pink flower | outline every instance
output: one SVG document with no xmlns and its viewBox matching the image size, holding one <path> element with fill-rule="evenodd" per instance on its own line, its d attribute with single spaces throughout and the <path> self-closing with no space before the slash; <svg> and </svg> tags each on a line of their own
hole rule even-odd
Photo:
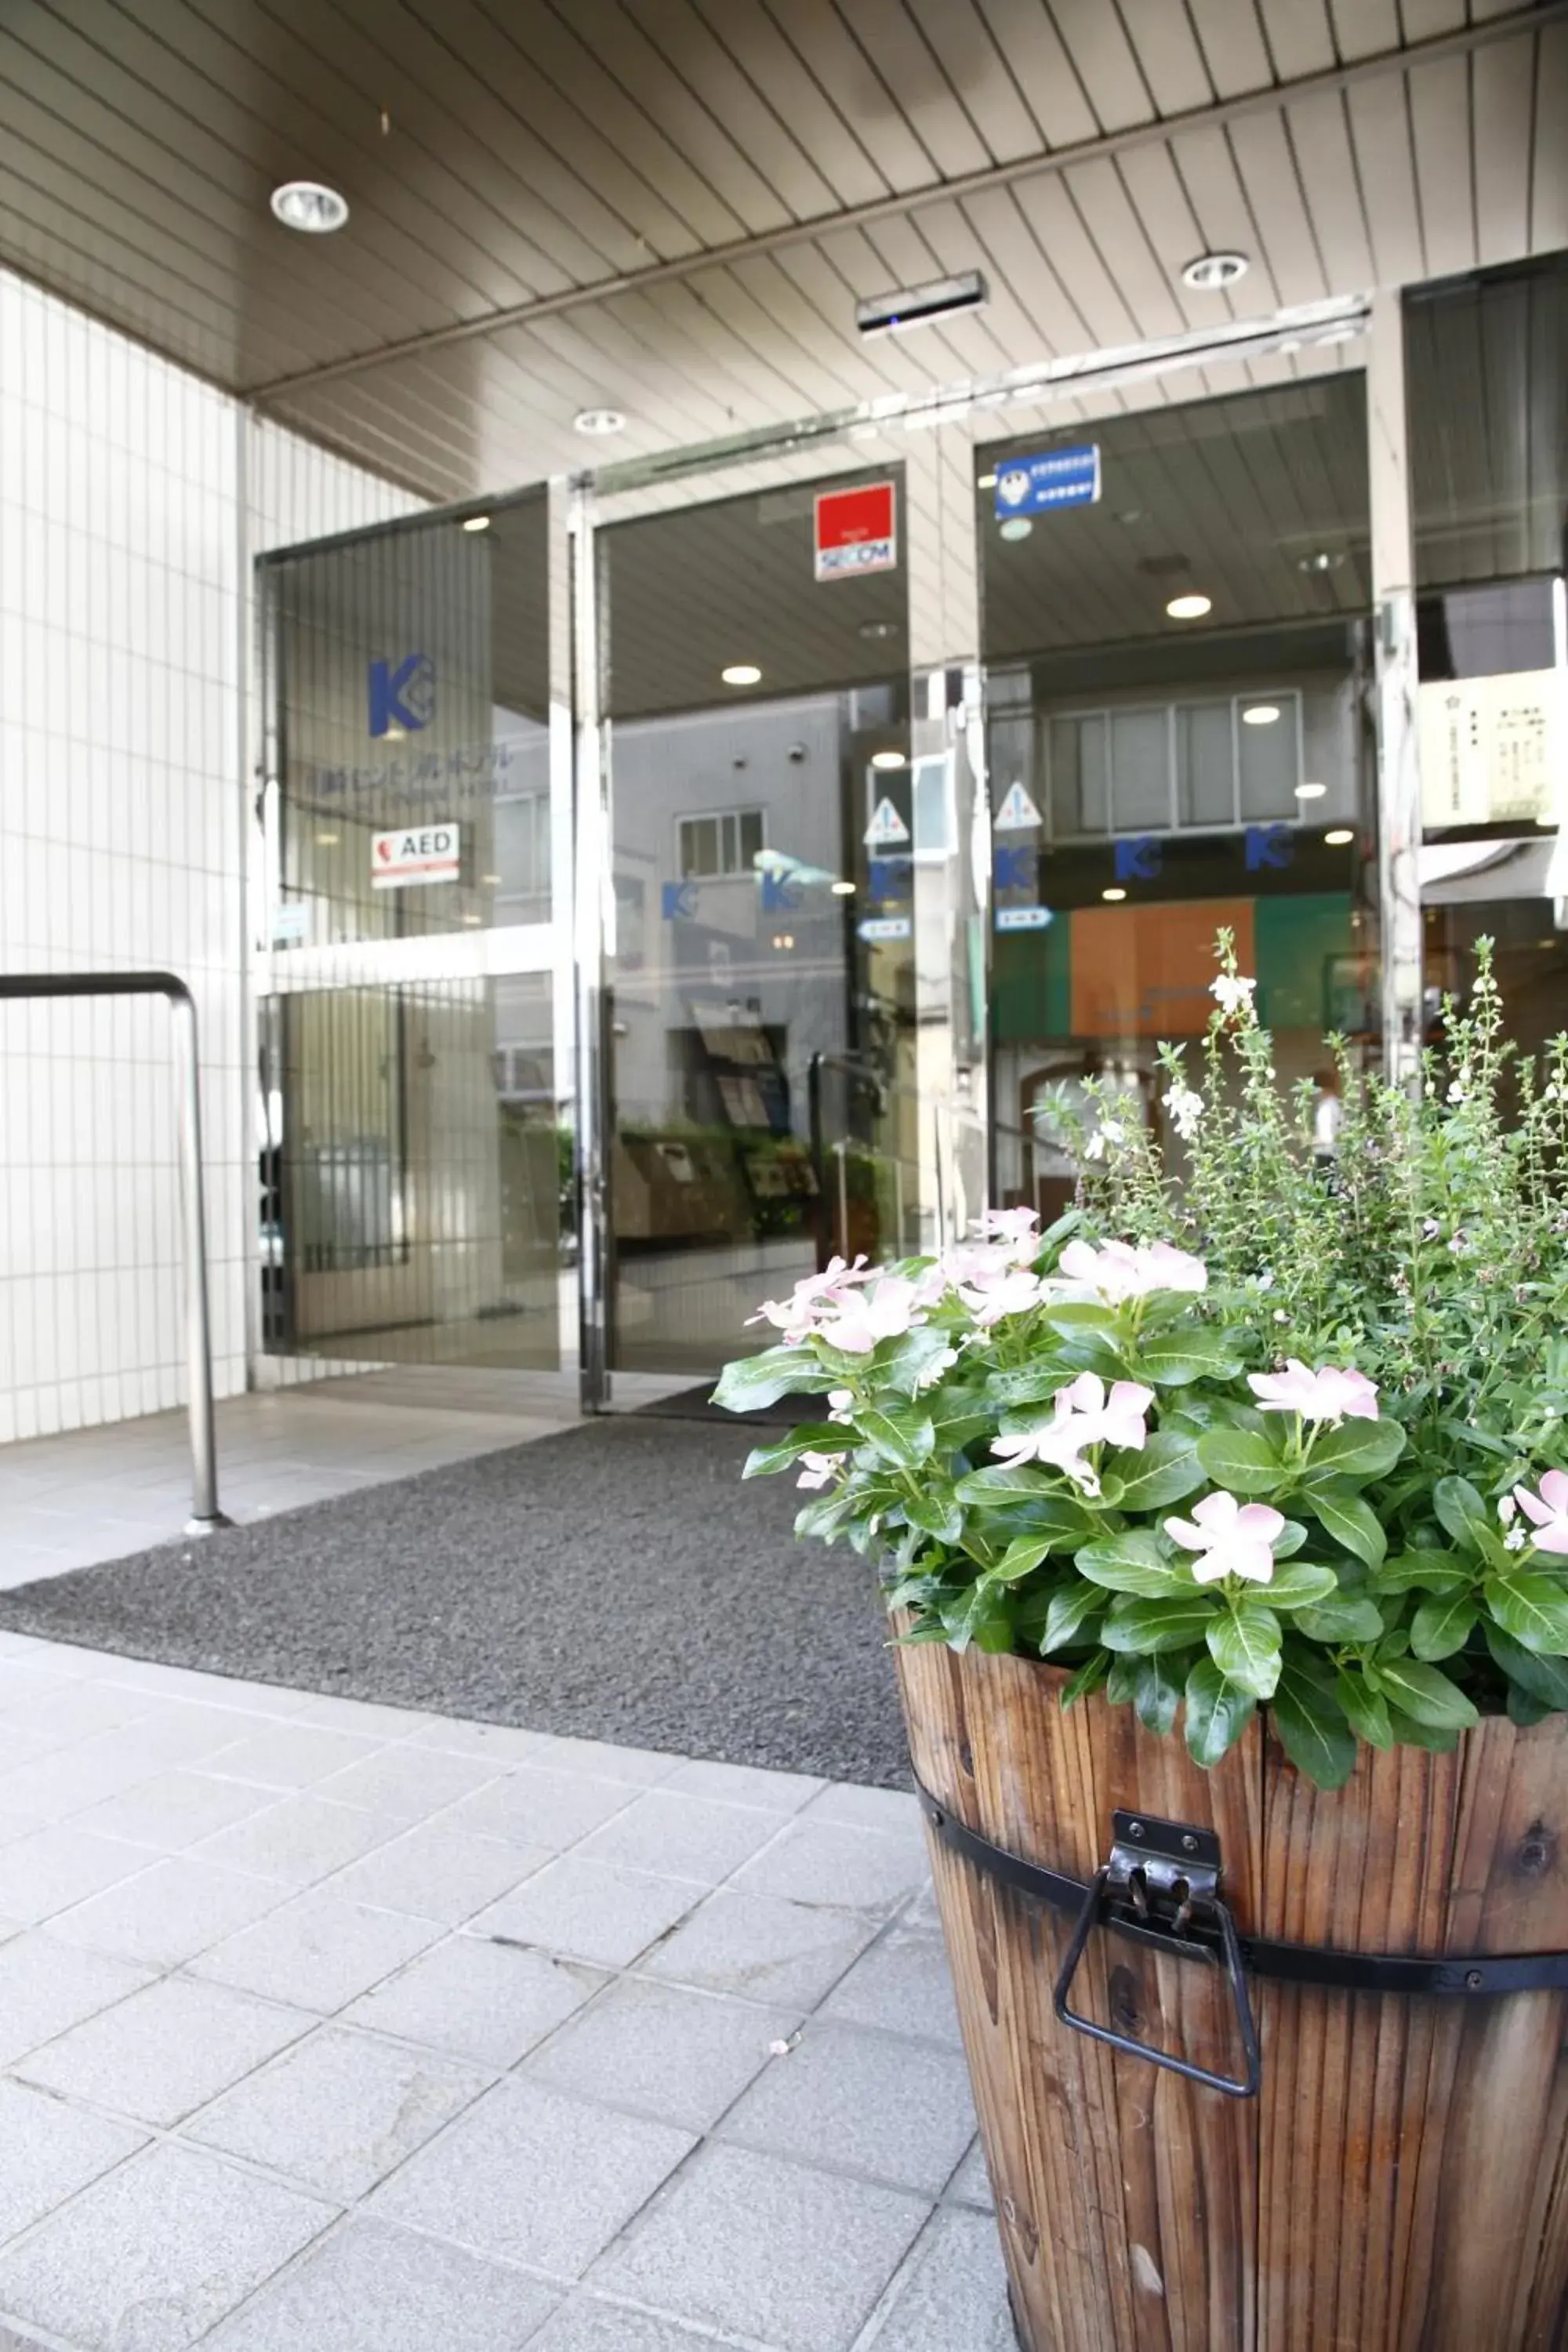
<svg viewBox="0 0 1568 2352">
<path fill-rule="evenodd" d="M 1542 1552 L 1568 1556 L 1568 1474 L 1552 1469 L 1541 1476 L 1539 1496 L 1520 1484 L 1512 1490 L 1519 1507 L 1532 1522 L 1535 1531 L 1533 1538 L 1534 1548 Z"/>
<path fill-rule="evenodd" d="M 961 1287 L 959 1295 L 978 1326 L 986 1329 L 1006 1316 L 1025 1312 L 1037 1305 L 1047 1293 L 1038 1278 L 1026 1268 L 1015 1267 L 999 1278 L 988 1278 L 982 1286 Z"/>
<path fill-rule="evenodd" d="M 845 1295 L 833 1314 L 815 1323 L 816 1337 L 847 1353 L 869 1353 L 883 1339 L 902 1336 L 921 1320 L 920 1285 L 908 1277 L 883 1275 L 869 1288 Z"/>
<path fill-rule="evenodd" d="M 1285 1373 L 1248 1375 L 1249 1385 L 1260 1401 L 1260 1410 L 1290 1412 L 1311 1423 L 1331 1422 L 1338 1425 L 1346 1416 L 1377 1421 L 1379 1414 L 1376 1385 L 1360 1371 L 1329 1366 L 1311 1371 L 1298 1359 L 1289 1359 Z"/>
<path fill-rule="evenodd" d="M 862 1255 L 850 1265 L 840 1256 L 833 1257 L 825 1270 L 797 1282 L 788 1301 L 765 1301 L 748 1320 L 748 1325 L 765 1320 L 783 1331 L 789 1344 L 800 1344 L 814 1328 L 820 1315 L 849 1296 L 854 1286 L 865 1284 L 873 1276 Z"/>
<path fill-rule="evenodd" d="M 1271 1580 L 1275 1565 L 1272 1548 L 1286 1525 L 1283 1515 L 1269 1506 L 1253 1503 L 1242 1507 L 1232 1494 L 1217 1489 L 1194 1506 L 1192 1520 L 1167 1517 L 1163 1528 L 1183 1549 L 1204 1555 L 1191 1566 L 1194 1581 L 1207 1584 L 1230 1574 L 1266 1584 Z"/>
<path fill-rule="evenodd" d="M 975 1223 L 974 1233 L 1005 1245 L 1007 1255 L 1016 1263 L 1031 1265 L 1039 1250 L 1038 1216 L 1035 1210 L 1020 1206 L 1012 1209 L 986 1211 Z"/>
<path fill-rule="evenodd" d="M 1163 1242 L 1149 1245 L 1136 1245 L 1119 1241 L 1107 1242 L 1098 1251 L 1080 1239 L 1070 1243 L 1062 1254 L 1058 1268 L 1074 1283 L 1088 1286 L 1111 1306 L 1157 1291 L 1201 1292 L 1207 1287 L 1207 1273 L 1202 1261 Z"/>
<path fill-rule="evenodd" d="M 1141 1449 L 1146 1442 L 1145 1414 L 1154 1400 L 1154 1391 L 1133 1382 L 1118 1381 L 1107 1396 L 1103 1381 L 1096 1375 L 1086 1372 L 1055 1394 L 1053 1420 L 1036 1430 L 1000 1436 L 993 1442 L 992 1452 L 1015 1465 L 1033 1460 L 1054 1465 L 1092 1495 L 1099 1493 L 1099 1477 L 1080 1457 L 1089 1446 L 1104 1443 L 1126 1449 Z"/>
<path fill-rule="evenodd" d="M 843 1457 L 837 1454 L 829 1454 L 808 1451 L 799 1457 L 800 1475 L 796 1480 L 799 1488 L 819 1489 L 827 1485 L 841 1465 Z"/>
</svg>

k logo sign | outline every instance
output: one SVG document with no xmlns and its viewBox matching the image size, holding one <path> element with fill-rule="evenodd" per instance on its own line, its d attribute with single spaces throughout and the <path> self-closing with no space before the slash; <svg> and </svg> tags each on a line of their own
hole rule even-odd
<svg viewBox="0 0 1568 2352">
<path fill-rule="evenodd" d="M 416 732 L 430 724 L 435 709 L 435 673 L 432 660 L 426 654 L 414 653 L 395 667 L 386 660 L 373 660 L 368 667 L 369 733 L 374 738 L 384 738 L 395 730 Z"/>
</svg>

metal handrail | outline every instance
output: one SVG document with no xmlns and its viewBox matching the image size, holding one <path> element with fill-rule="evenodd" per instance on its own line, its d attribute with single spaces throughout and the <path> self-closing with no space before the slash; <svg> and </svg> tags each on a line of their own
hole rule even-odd
<svg viewBox="0 0 1568 2352">
<path fill-rule="evenodd" d="M 188 1410 L 193 1476 L 192 1513 L 184 1532 L 195 1535 L 232 1524 L 219 1507 L 212 1384 L 211 1347 L 200 1121 L 200 1092 L 195 1007 L 187 984 L 168 971 L 129 971 L 89 974 L 0 975 L 0 1000 L 61 1000 L 92 996 L 163 996 L 170 1004 L 178 1065 L 180 1116 L 179 1126 L 187 1332 Z"/>
</svg>

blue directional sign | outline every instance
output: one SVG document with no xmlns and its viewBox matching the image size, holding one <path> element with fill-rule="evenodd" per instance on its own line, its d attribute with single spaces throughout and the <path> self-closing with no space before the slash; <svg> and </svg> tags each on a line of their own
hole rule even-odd
<svg viewBox="0 0 1568 2352">
<path fill-rule="evenodd" d="M 1163 869 L 1163 844 L 1159 836 L 1152 835 L 1121 839 L 1115 843 L 1114 870 L 1117 882 L 1158 878 Z"/>
<path fill-rule="evenodd" d="M 998 932 L 1023 931 L 1043 929 L 1050 926 L 1054 919 L 1054 910 L 1047 906 L 1012 906 L 996 909 L 995 928 Z"/>
<path fill-rule="evenodd" d="M 1249 872 L 1289 867 L 1294 862 L 1296 845 L 1289 827 L 1282 823 L 1247 826 L 1245 838 L 1246 869 Z"/>
<path fill-rule="evenodd" d="M 858 925 L 860 939 L 872 943 L 908 940 L 911 933 L 911 921 L 910 916 L 865 919 Z"/>
<path fill-rule="evenodd" d="M 1009 459 L 998 466 L 994 495 L 997 517 L 1031 514 L 1061 507 L 1098 502 L 1100 496 L 1101 474 L 1099 445 L 1080 445 Z"/>
<path fill-rule="evenodd" d="M 661 912 L 664 920 L 694 919 L 697 913 L 697 886 L 692 880 L 677 882 L 663 882 L 661 891 Z"/>
<path fill-rule="evenodd" d="M 996 890 L 1019 889 L 1032 890 L 1037 885 L 1036 856 L 1033 849 L 999 846 L 994 852 L 994 878 Z"/>
</svg>

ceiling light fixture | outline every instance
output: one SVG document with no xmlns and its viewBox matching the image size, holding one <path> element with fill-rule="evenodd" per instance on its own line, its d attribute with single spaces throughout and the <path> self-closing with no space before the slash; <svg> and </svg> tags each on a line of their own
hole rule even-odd
<svg viewBox="0 0 1568 2352">
<path fill-rule="evenodd" d="M 1103 889 L 1101 893 L 1102 899 L 1108 902 L 1114 903 L 1123 901 L 1127 897 L 1127 889 L 1119 886 L 1112 886 Z"/>
<path fill-rule="evenodd" d="M 857 329 L 863 337 L 900 331 L 983 306 L 988 299 L 986 282 L 980 271 L 970 271 L 858 301 L 855 315 Z"/>
<path fill-rule="evenodd" d="M 887 749 L 872 752 L 870 763 L 875 770 L 901 770 L 907 763 L 905 753 L 899 750 Z"/>
<path fill-rule="evenodd" d="M 760 683 L 763 676 L 760 667 L 751 664 L 741 663 L 729 666 L 723 668 L 721 674 L 722 683 L 734 688 L 749 687 Z"/>
<path fill-rule="evenodd" d="M 487 530 L 490 528 L 491 519 L 489 514 L 467 517 L 463 520 L 461 527 L 464 531 L 469 533 L 479 533 Z"/>
<path fill-rule="evenodd" d="M 317 235 L 330 234 L 342 228 L 349 217 L 349 205 L 335 188 L 306 179 L 283 183 L 272 191 L 269 201 L 272 215 L 284 226 L 300 233 Z"/>
<path fill-rule="evenodd" d="M 1281 715 L 1279 708 L 1271 704 L 1260 703 L 1248 706 L 1241 713 L 1243 723 L 1252 726 L 1263 726 L 1277 722 Z"/>
<path fill-rule="evenodd" d="M 858 634 L 862 639 L 870 642 L 883 642 L 892 638 L 898 634 L 898 624 L 889 620 L 870 620 L 859 625 Z"/>
<path fill-rule="evenodd" d="M 330 847 L 338 845 L 341 836 L 335 832 L 319 832 L 315 837 L 316 846 Z"/>
<path fill-rule="evenodd" d="M 1029 518 L 1014 516 L 1003 520 L 999 526 L 999 535 L 1003 540 L 1010 541 L 1020 541 L 1026 539 L 1032 534 L 1033 524 Z"/>
<path fill-rule="evenodd" d="M 1344 562 L 1343 552 L 1319 550 L 1300 557 L 1296 567 L 1305 574 L 1323 574 L 1340 567 Z"/>
<path fill-rule="evenodd" d="M 1300 783 L 1295 789 L 1295 796 L 1300 800 L 1314 800 L 1326 796 L 1328 786 L 1321 782 L 1310 782 Z"/>
<path fill-rule="evenodd" d="M 839 878 L 831 884 L 831 895 L 845 897 L 856 894 L 857 885 L 852 881 Z"/>
<path fill-rule="evenodd" d="M 1249 265 L 1247 257 L 1237 251 L 1215 251 L 1199 256 L 1184 266 L 1181 272 L 1182 282 L 1192 290 L 1204 291 L 1224 290 L 1236 283 L 1247 273 Z"/>
<path fill-rule="evenodd" d="M 1326 832 L 1323 837 L 1326 845 L 1338 847 L 1351 845 L 1355 837 L 1353 829 L 1349 827 L 1336 827 Z"/>
<path fill-rule="evenodd" d="M 627 419 L 626 413 L 610 406 L 585 407 L 575 414 L 574 420 L 574 429 L 587 437 L 605 437 L 617 434 L 626 429 Z"/>
<path fill-rule="evenodd" d="M 1168 617 L 1178 620 L 1198 619 L 1207 614 L 1212 609 L 1212 600 L 1205 595 L 1194 593 L 1176 596 L 1168 601 L 1164 609 Z"/>
</svg>

